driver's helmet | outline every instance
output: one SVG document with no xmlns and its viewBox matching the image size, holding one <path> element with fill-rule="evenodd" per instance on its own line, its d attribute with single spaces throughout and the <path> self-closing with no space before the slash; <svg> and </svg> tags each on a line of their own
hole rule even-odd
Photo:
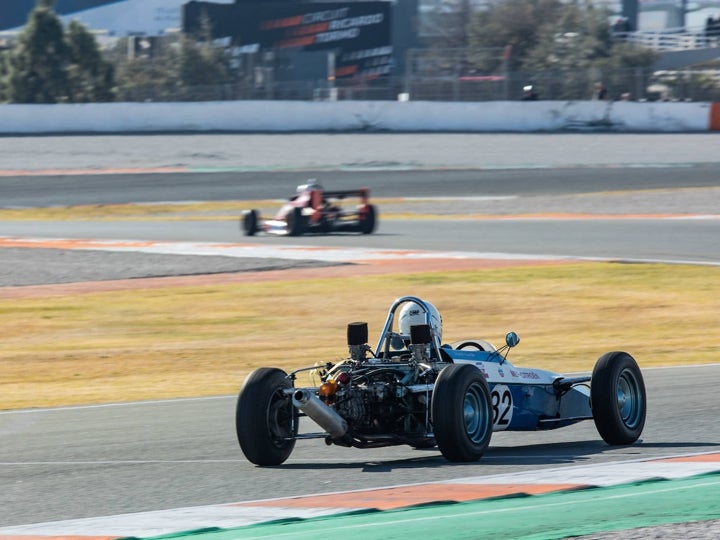
<svg viewBox="0 0 720 540">
<path fill-rule="evenodd" d="M 402 307 L 399 314 L 399 332 L 405 339 L 409 339 L 411 325 L 426 324 L 425 311 L 417 302 L 407 302 Z M 429 302 L 425 302 L 430 312 L 430 323 L 432 334 L 442 341 L 442 318 L 439 312 L 435 306 Z"/>
<path fill-rule="evenodd" d="M 306 183 L 298 185 L 296 191 L 299 194 L 311 190 L 322 189 L 322 186 L 318 183 L 317 179 L 309 179 Z"/>
</svg>

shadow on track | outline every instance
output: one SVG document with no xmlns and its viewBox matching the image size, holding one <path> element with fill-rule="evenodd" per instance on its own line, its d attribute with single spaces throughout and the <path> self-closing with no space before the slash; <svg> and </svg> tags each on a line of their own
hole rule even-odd
<svg viewBox="0 0 720 540">
<path fill-rule="evenodd" d="M 693 448 L 700 452 L 705 448 L 718 448 L 720 444 L 711 442 L 692 442 L 646 443 L 641 440 L 635 444 L 626 446 L 610 446 L 599 440 L 515 446 L 500 446 L 490 447 L 482 458 L 478 462 L 458 463 L 447 461 L 439 452 L 437 447 L 415 450 L 416 456 L 409 458 L 382 460 L 364 460 L 324 463 L 313 462 L 309 463 L 294 462 L 275 467 L 267 467 L 283 470 L 360 470 L 364 472 L 389 472 L 394 470 L 451 467 L 470 467 L 486 465 L 489 469 L 499 466 L 544 466 L 578 464 L 592 461 L 592 456 L 598 456 L 621 449 L 636 449 L 640 458 L 643 454 L 642 449 L 658 448 L 677 449 L 679 454 L 684 449 Z"/>
</svg>

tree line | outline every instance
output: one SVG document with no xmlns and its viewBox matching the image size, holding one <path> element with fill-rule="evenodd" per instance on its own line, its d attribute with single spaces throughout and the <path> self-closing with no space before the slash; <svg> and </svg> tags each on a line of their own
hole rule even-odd
<svg viewBox="0 0 720 540">
<path fill-rule="evenodd" d="M 54 0 L 39 0 L 12 48 L 0 53 L 0 101 L 14 103 L 76 103 L 124 100 L 137 88 L 154 87 L 158 98 L 177 96 L 182 90 L 201 85 L 219 85 L 237 82 L 243 76 L 227 48 L 214 46 L 208 22 L 198 36 L 181 35 L 171 46 L 161 48 L 154 58 L 128 55 L 127 40 L 122 40 L 111 50 L 101 51 L 93 34 L 79 22 L 73 21 L 65 28 L 54 11 Z M 652 51 L 614 40 L 607 12 L 589 1 L 568 3 L 561 0 L 500 0 L 481 10 L 473 10 L 471 0 L 459 0 L 455 12 L 443 15 L 443 21 L 425 44 L 428 50 L 454 48 L 467 50 L 467 69 L 477 73 L 489 73 L 497 69 L 497 48 L 506 50 L 504 70 L 529 72 L 552 71 L 564 72 L 649 67 L 656 59 L 656 54 Z"/>
<path fill-rule="evenodd" d="M 186 88 L 200 85 L 228 83 L 232 80 L 231 60 L 226 50 L 213 46 L 209 35 L 191 36 L 180 36 L 172 45 L 152 56 L 143 54 L 135 56 L 128 54 L 128 40 L 134 43 L 132 38 L 119 39 L 114 48 L 102 52 L 94 35 L 78 21 L 71 21 L 65 28 L 54 10 L 54 0 L 37 0 L 37 4 L 30 14 L 26 25 L 19 34 L 13 47 L 0 53 L 0 102 L 17 103 L 73 103 L 106 102 L 121 100 L 138 87 L 149 86 L 166 90 L 167 96 L 176 95 Z"/>
</svg>

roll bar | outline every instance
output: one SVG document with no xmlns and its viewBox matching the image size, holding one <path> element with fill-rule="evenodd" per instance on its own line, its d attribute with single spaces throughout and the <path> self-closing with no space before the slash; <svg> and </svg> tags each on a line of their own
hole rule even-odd
<svg viewBox="0 0 720 540">
<path fill-rule="evenodd" d="M 425 312 L 425 323 L 431 326 L 431 320 L 430 309 L 425 301 L 415 296 L 404 296 L 396 299 L 390 307 L 388 313 L 386 320 L 375 350 L 378 354 L 384 350 L 384 346 L 390 332 L 392 332 L 395 313 L 400 306 L 408 302 L 414 302 L 421 306 Z M 433 333 L 431 347 L 434 351 L 434 356 L 439 359 L 441 358 L 440 351 L 440 339 Z"/>
</svg>

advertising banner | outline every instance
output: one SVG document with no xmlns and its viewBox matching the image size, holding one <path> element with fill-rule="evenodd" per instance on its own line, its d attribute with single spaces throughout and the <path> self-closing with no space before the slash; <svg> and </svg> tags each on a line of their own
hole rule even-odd
<svg viewBox="0 0 720 540">
<path fill-rule="evenodd" d="M 384 1 L 354 2 L 350 3 L 332 2 L 313 3 L 281 2 L 244 2 L 232 5 L 192 1 L 184 6 L 183 30 L 187 32 L 200 32 L 204 16 L 208 19 L 215 38 L 229 38 L 239 51 L 249 53 L 274 50 L 295 49 L 306 51 L 335 51 L 335 78 L 359 75 L 372 76 L 389 74 L 393 66 L 391 35 L 391 3 Z"/>
</svg>

